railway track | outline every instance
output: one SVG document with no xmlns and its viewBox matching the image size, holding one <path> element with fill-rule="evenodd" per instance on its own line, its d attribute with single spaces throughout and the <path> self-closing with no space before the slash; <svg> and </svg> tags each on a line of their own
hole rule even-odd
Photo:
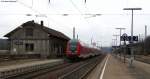
<svg viewBox="0 0 150 79">
<path fill-rule="evenodd" d="M 57 69 L 46 74 L 45 73 L 42 77 L 41 75 L 31 79 L 57 79 L 61 76 L 69 72 L 82 64 L 83 64 L 83 62 L 79 62 L 77 63 L 69 63 L 71 64 L 62 68 Z"/>
<path fill-rule="evenodd" d="M 50 68 L 41 69 L 37 71 L 36 71 L 25 73 L 15 76 L 7 78 L 5 79 L 33 79 L 33 78 L 46 73 L 57 70 L 58 69 L 60 69 L 67 66 L 72 65 L 70 63 L 66 63 L 64 64 L 65 63 L 57 65 L 54 67 L 48 67 Z"/>
<path fill-rule="evenodd" d="M 91 60 L 84 62 L 85 63 L 81 65 L 68 73 L 65 74 L 59 77 L 58 79 L 86 79 L 86 77 L 96 66 L 96 65 L 100 63 L 104 57 L 103 56 L 99 56 L 99 57 L 94 58 Z"/>
<path fill-rule="evenodd" d="M 74 63 L 71 63 L 70 65 L 63 68 L 62 68 L 55 70 L 43 75 L 42 77 L 41 75 L 39 76 L 31 79 L 81 79 L 86 78 L 86 77 L 90 72 L 93 68 L 95 68 L 96 65 L 102 61 L 102 59 L 106 56 L 102 55 L 91 59 L 87 59 L 87 60 Z"/>
<path fill-rule="evenodd" d="M 88 72 L 89 74 L 91 70 L 99 63 L 100 63 L 105 56 L 103 55 L 99 55 L 101 56 L 94 57 L 83 61 L 71 63 L 66 63 L 60 64 L 56 66 L 48 68 L 42 69 L 37 71 L 31 72 L 26 73 L 11 77 L 5 79 L 81 79 L 86 77 L 87 74 L 88 76 Z"/>
<path fill-rule="evenodd" d="M 46 60 L 40 61 L 32 62 L 21 64 L 8 66 L 0 68 L 0 79 L 16 79 L 18 76 L 19 78 L 17 79 L 24 79 L 27 77 L 25 76 L 25 78 L 21 76 L 24 75 L 22 76 L 29 74 L 33 73 L 34 72 L 41 71 L 39 70 L 44 70 L 48 68 L 51 68 L 55 66 L 63 63 L 64 61 L 60 59 L 56 59 L 58 60 Z"/>
</svg>

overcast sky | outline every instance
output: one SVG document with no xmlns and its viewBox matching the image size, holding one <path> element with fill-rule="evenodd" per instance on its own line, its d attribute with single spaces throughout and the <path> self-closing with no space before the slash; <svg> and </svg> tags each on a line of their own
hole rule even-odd
<svg viewBox="0 0 150 79">
<path fill-rule="evenodd" d="M 64 33 L 65 34 L 71 38 L 72 38 L 72 28 L 74 27 L 76 28 L 76 32 L 79 36 L 79 39 L 87 43 L 90 43 L 91 38 L 93 38 L 93 41 L 101 41 L 103 46 L 110 46 L 112 43 L 112 39 L 116 38 L 111 35 L 118 34 L 119 34 L 119 30 L 114 29 L 118 27 L 122 27 L 126 28 L 126 30 L 122 32 L 126 32 L 129 36 L 130 35 L 131 21 L 131 11 L 124 11 L 123 8 L 135 7 L 139 7 L 143 9 L 140 11 L 134 11 L 134 35 L 138 35 L 140 34 L 144 36 L 144 26 L 147 25 L 148 29 L 148 35 L 150 34 L 149 29 L 150 31 L 150 4 L 149 6 L 150 1 L 148 0 L 87 0 L 87 2 L 85 5 L 84 0 L 50 0 L 50 4 L 48 0 L 33 0 L 33 3 L 32 0 L 17 0 L 17 2 L 0 2 L 0 38 L 3 38 L 4 35 L 17 27 L 23 23 L 30 20 L 34 20 L 39 23 L 42 20 L 44 20 L 44 25 Z M 101 14 L 101 16 L 92 17 L 95 15 L 84 15 L 87 14 Z M 67 16 L 62 16 L 62 14 L 70 14 Z M 36 17 L 36 15 L 42 15 L 42 17 Z M 25 14 L 30 14 L 33 16 L 28 16 Z M 4 1 L 6 0 L 2 0 L 0 1 Z"/>
</svg>

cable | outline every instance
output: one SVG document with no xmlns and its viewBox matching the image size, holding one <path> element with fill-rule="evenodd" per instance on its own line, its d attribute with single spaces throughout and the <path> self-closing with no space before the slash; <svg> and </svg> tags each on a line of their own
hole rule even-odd
<svg viewBox="0 0 150 79">
<path fill-rule="evenodd" d="M 32 8 L 34 7 L 30 6 L 29 6 L 25 4 L 22 2 L 18 1 L 18 3 L 19 3 L 25 7 L 26 7 L 30 9 L 36 13 L 42 14 L 40 12 Z"/>
<path fill-rule="evenodd" d="M 82 13 L 78 8 L 76 5 L 77 4 L 73 4 L 75 3 L 71 0 L 69 0 L 72 4 L 78 11 L 79 12 L 82 14 Z"/>
<path fill-rule="evenodd" d="M 72 4 L 78 11 L 80 14 L 83 14 L 76 5 L 77 4 L 73 4 L 75 3 L 71 0 L 69 0 Z M 90 23 L 85 19 L 87 18 L 83 17 L 86 22 L 90 25 Z"/>
<path fill-rule="evenodd" d="M 59 21 L 59 23 L 53 19 L 47 16 L 48 15 L 50 14 L 43 14 L 41 13 L 37 10 L 33 9 L 33 7 L 27 5 L 22 2 L 17 1 L 19 2 L 19 3 L 26 7 L 30 9 L 36 13 L 40 14 L 38 15 L 34 15 L 37 17 L 43 17 L 43 15 L 46 19 L 47 17 L 48 23 L 48 27 L 49 25 L 49 20 L 50 20 L 57 23 L 58 24 L 62 26 L 62 23 L 61 25 Z M 59 15 L 57 14 L 51 14 L 54 15 Z M 62 15 L 61 13 L 60 15 Z M 64 25 L 64 24 L 63 23 L 63 25 Z"/>
<path fill-rule="evenodd" d="M 17 0 L 1 0 L 0 2 L 17 2 Z"/>
</svg>

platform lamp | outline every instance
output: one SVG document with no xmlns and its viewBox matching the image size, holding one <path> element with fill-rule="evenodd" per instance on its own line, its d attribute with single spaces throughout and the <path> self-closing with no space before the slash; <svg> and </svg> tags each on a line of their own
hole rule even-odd
<svg viewBox="0 0 150 79">
<path fill-rule="evenodd" d="M 131 45 L 133 44 L 133 11 L 136 10 L 142 10 L 142 8 L 125 8 L 122 10 L 131 10 L 132 12 L 131 27 Z M 132 46 L 131 48 L 131 52 L 130 61 L 130 67 L 132 67 L 133 62 L 134 58 L 134 54 Z"/>
</svg>

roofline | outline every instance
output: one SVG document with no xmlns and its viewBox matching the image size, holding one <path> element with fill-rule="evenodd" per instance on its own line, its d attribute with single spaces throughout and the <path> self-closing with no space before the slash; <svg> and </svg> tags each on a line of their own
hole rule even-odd
<svg viewBox="0 0 150 79">
<path fill-rule="evenodd" d="M 40 24 L 36 23 L 32 20 L 33 21 L 29 21 L 24 23 L 20 26 L 19 26 L 10 32 L 5 35 L 4 36 L 4 37 L 8 37 L 9 38 L 12 33 L 20 29 L 25 26 L 27 25 L 25 24 L 32 23 L 38 26 L 44 27 L 45 29 L 41 29 L 44 31 L 48 34 L 50 34 L 55 37 L 62 38 L 66 40 L 70 40 L 70 38 L 63 33 L 53 29 L 49 28 L 45 26 L 41 26 Z M 50 31 L 51 30 L 52 30 L 61 34 L 65 37 L 63 38 L 64 37 L 60 37 L 56 35 L 56 36 L 48 32 L 49 29 Z M 47 29 L 48 29 L 47 31 L 46 29 Z M 60 36 L 61 36 L 61 35 L 60 34 Z"/>
</svg>

